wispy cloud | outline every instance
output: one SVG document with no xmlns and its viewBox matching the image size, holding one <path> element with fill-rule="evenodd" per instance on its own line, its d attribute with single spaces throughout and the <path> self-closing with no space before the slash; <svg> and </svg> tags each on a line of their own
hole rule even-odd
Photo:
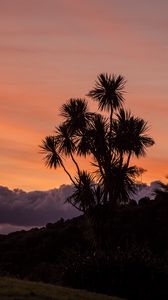
<svg viewBox="0 0 168 300">
<path fill-rule="evenodd" d="M 149 156 L 143 162 L 145 168 L 152 167 L 149 177 L 145 177 L 147 181 L 151 180 L 157 177 L 161 178 L 164 174 L 167 161 L 166 156 L 167 148 L 166 129 L 168 125 L 166 112 L 168 108 L 167 102 L 168 44 L 167 31 L 168 21 L 167 16 L 168 4 L 166 0 L 155 1 L 113 0 L 64 0 L 60 1 L 50 0 L 0 0 L 0 89 L 1 119 L 0 138 L 1 142 L 0 155 L 0 168 L 1 184 L 7 185 L 11 187 L 16 186 L 23 187 L 29 190 L 37 187 L 42 189 L 53 186 L 58 186 L 67 180 L 61 171 L 55 175 L 44 168 L 40 158 L 37 153 L 38 145 L 43 137 L 51 132 L 61 119 L 57 115 L 60 105 L 70 97 L 83 97 L 93 85 L 95 79 L 98 73 L 102 72 L 123 73 L 128 80 L 128 92 L 126 96 L 128 106 L 134 113 L 147 119 L 152 127 L 152 135 L 158 141 L 152 152 L 152 163 L 150 163 Z M 158 155 L 162 156 L 164 164 L 157 164 Z M 91 110 L 94 104 L 90 104 Z"/>
</svg>

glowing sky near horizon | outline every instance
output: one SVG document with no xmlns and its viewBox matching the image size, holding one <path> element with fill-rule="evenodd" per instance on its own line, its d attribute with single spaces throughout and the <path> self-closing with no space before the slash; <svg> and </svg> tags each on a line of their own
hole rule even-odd
<svg viewBox="0 0 168 300">
<path fill-rule="evenodd" d="M 168 0 L 143 0 L 139 1 L 131 0 L 37 0 L 0 0 L 0 112 L 1 116 L 0 127 L 0 185 L 27 190 L 44 190 L 56 187 L 69 182 L 63 171 L 47 170 L 44 166 L 38 147 L 42 138 L 51 133 L 55 125 L 59 124 L 58 108 L 70 97 L 83 97 L 93 87 L 97 74 L 104 72 L 122 74 L 127 78 L 126 106 L 135 114 L 146 119 L 151 127 L 150 132 L 157 144 L 149 150 L 147 157 L 136 161 L 137 165 L 147 169 L 142 178 L 145 183 L 158 179 L 163 180 L 168 171 L 168 143 L 167 139 L 168 119 L 168 33 Z M 89 101 L 90 108 L 95 110 L 95 104 Z M 69 164 L 70 171 L 72 166 Z"/>
</svg>

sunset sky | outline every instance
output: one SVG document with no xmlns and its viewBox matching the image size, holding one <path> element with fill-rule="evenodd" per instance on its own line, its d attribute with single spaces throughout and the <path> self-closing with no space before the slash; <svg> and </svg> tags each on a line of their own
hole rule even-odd
<svg viewBox="0 0 168 300">
<path fill-rule="evenodd" d="M 12 188 L 19 188 L 26 191 L 37 190 L 47 190 L 70 182 L 61 169 L 57 171 L 46 169 L 42 161 L 38 146 L 46 135 L 51 134 L 55 127 L 61 120 L 59 116 L 59 107 L 68 99 L 74 97 L 84 97 L 93 86 L 97 75 L 102 72 L 121 74 L 127 79 L 126 107 L 131 109 L 133 113 L 147 120 L 151 128 L 150 133 L 156 143 L 148 152 L 147 157 L 139 160 L 135 164 L 148 170 L 142 177 L 143 181 L 148 183 L 154 180 L 163 180 L 168 173 L 168 53 L 168 0 L 143 0 L 139 1 L 131 0 L 25 0 L 0 0 L 0 111 L 1 115 L 0 128 L 0 185 Z M 89 100 L 89 108 L 95 111 L 96 105 Z M 71 171 L 71 163 L 67 164 Z"/>
</svg>

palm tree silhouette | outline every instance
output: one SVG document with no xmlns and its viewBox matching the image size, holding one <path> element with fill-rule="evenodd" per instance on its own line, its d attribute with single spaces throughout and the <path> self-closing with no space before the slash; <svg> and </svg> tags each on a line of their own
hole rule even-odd
<svg viewBox="0 0 168 300">
<path fill-rule="evenodd" d="M 114 146 L 118 151 L 120 155 L 120 162 L 122 163 L 123 159 L 123 155 L 126 154 L 128 155 L 127 160 L 127 166 L 129 166 L 131 155 L 135 155 L 137 158 L 141 156 L 145 156 L 148 147 L 152 146 L 154 144 L 154 140 L 147 134 L 149 127 L 148 129 L 147 123 L 142 119 L 134 116 L 128 111 L 123 110 L 125 109 L 120 109 L 117 115 L 117 119 L 113 122 L 113 138 Z"/>
<path fill-rule="evenodd" d="M 140 176 L 142 172 L 142 169 L 135 166 L 128 167 L 127 164 L 127 163 L 122 165 L 121 167 L 119 163 L 115 165 L 113 165 L 113 173 L 112 171 L 113 176 L 112 180 L 113 184 L 113 201 L 112 206 L 114 203 L 114 205 L 122 203 L 128 203 L 130 198 L 131 193 L 135 192 L 136 191 L 135 178 L 136 180 L 137 176 Z"/>
<path fill-rule="evenodd" d="M 76 147 L 74 139 L 75 138 L 71 133 L 69 129 L 68 124 L 64 122 L 58 127 L 56 127 L 55 134 L 55 138 L 58 145 L 59 151 L 61 153 L 67 157 L 70 156 L 75 165 L 77 169 L 78 175 L 80 172 L 80 170 L 77 162 L 75 159 L 73 154 L 76 152 Z"/>
<path fill-rule="evenodd" d="M 92 175 L 85 171 L 81 171 L 75 179 L 76 183 L 74 190 L 74 191 L 71 196 L 67 198 L 66 202 L 70 203 L 76 208 L 81 211 L 85 213 L 95 207 L 94 185 L 94 183 Z"/>
<path fill-rule="evenodd" d="M 123 76 L 119 75 L 109 75 L 106 73 L 100 73 L 102 74 L 98 75 L 97 80 L 95 84 L 95 86 L 87 95 L 98 102 L 98 107 L 101 111 L 105 110 L 110 112 L 110 126 L 109 139 L 111 139 L 112 130 L 113 116 L 113 112 L 117 110 L 122 107 L 124 100 L 124 99 L 123 95 L 126 81 L 125 80 Z"/>
<path fill-rule="evenodd" d="M 40 145 L 41 151 L 40 151 L 44 156 L 45 165 L 50 168 L 54 168 L 55 169 L 61 166 L 70 179 L 71 183 L 72 182 L 75 186 L 76 184 L 71 175 L 65 167 L 59 149 L 59 145 L 57 140 L 55 136 L 46 136 L 44 140 L 42 140 L 42 144 Z"/>
<path fill-rule="evenodd" d="M 96 168 L 95 171 L 96 176 L 98 183 L 104 186 L 104 195 L 107 195 L 107 191 L 109 190 L 110 182 L 110 172 L 111 158 L 111 154 L 109 150 L 109 141 L 108 137 L 109 131 L 109 124 L 107 118 L 106 118 L 99 114 L 95 114 L 95 115 L 90 125 L 90 127 L 88 131 L 89 141 L 89 145 L 90 153 L 92 154 L 93 160 L 92 165 Z M 106 202 L 107 198 L 107 197 L 103 198 Z"/>
<path fill-rule="evenodd" d="M 148 128 L 147 123 L 142 119 L 131 114 L 130 112 L 123 109 L 124 98 L 123 95 L 126 81 L 122 75 L 109 75 L 105 73 L 101 73 L 98 77 L 94 88 L 87 95 L 98 102 L 98 108 L 102 111 L 108 111 L 110 115 L 106 117 L 99 113 L 93 113 L 88 110 L 88 105 L 86 99 L 76 98 L 72 98 L 61 106 L 60 113 L 64 120 L 55 130 L 54 136 L 48 136 L 42 142 L 41 148 L 44 155 L 44 159 L 47 166 L 56 168 L 61 166 L 69 177 L 74 187 L 74 192 L 68 200 L 72 205 L 85 212 L 89 209 L 93 209 L 97 205 L 105 205 L 108 203 L 112 206 L 119 202 L 124 202 L 128 201 L 130 192 L 133 192 L 136 177 L 140 174 L 140 170 L 135 166 L 130 166 L 131 157 L 134 155 L 137 157 L 144 156 L 148 148 L 154 144 L 154 140 L 148 135 Z M 77 158 L 79 156 L 89 156 L 91 163 L 94 167 L 94 173 L 90 173 L 80 170 Z M 70 173 L 65 167 L 64 160 L 67 156 L 71 158 L 76 168 L 77 174 L 73 179 Z"/>
<path fill-rule="evenodd" d="M 65 121 L 69 129 L 69 132 L 70 130 L 72 135 L 73 133 L 81 130 L 82 131 L 86 128 L 91 119 L 93 114 L 88 111 L 88 107 L 87 102 L 85 99 L 77 98 L 71 98 L 71 99 L 66 102 L 68 103 L 63 104 L 60 110 L 60 115 L 67 121 Z"/>
</svg>

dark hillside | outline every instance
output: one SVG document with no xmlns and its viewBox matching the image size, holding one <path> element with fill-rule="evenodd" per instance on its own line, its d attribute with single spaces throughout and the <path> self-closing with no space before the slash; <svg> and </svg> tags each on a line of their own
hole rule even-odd
<svg viewBox="0 0 168 300">
<path fill-rule="evenodd" d="M 137 206 L 135 203 L 111 210 L 107 207 L 97 209 L 92 220 L 92 230 L 89 230 L 88 222 L 84 216 L 65 221 L 62 219 L 54 224 L 47 224 L 45 228 L 38 229 L 36 228 L 29 231 L 22 231 L 0 236 L 0 274 L 33 280 L 53 283 L 110 294 L 115 294 L 132 299 L 154 299 L 162 298 L 167 299 L 168 293 L 168 198 L 159 196 L 156 200 L 151 201 L 144 199 Z M 99 238 L 99 243 L 98 245 L 95 238 L 96 234 Z M 99 222 L 94 222 L 96 217 Z"/>
<path fill-rule="evenodd" d="M 83 235 L 84 229 L 83 231 L 84 224 L 83 217 L 79 217 L 71 220 L 65 221 L 62 219 L 54 224 L 47 224 L 45 228 L 39 229 L 35 228 L 29 231 L 22 231 L 9 234 L 5 236 L 1 235 L 0 238 L 0 254 L 1 274 L 12 275 L 22 278 L 28 278 L 34 280 L 39 280 L 47 282 L 61 283 L 63 274 L 67 268 L 67 266 L 80 257 L 86 250 L 88 246 Z"/>
</svg>

